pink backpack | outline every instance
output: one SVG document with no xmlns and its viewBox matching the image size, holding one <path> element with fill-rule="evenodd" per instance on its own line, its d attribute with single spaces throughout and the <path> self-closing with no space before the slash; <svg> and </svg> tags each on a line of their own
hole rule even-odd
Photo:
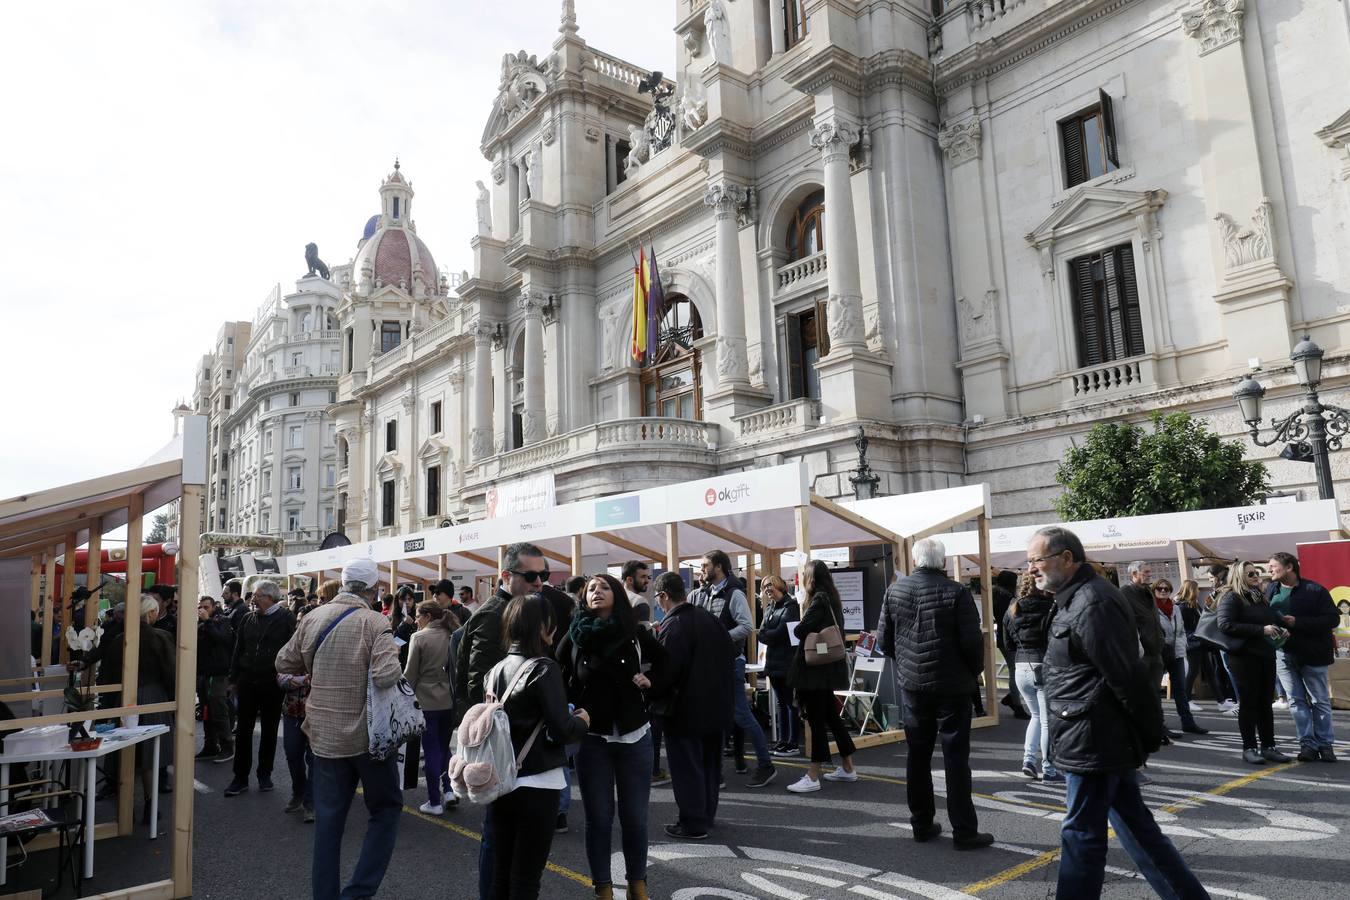
<svg viewBox="0 0 1350 900">
<path fill-rule="evenodd" d="M 535 659 L 523 663 L 499 699 L 489 692 L 483 702 L 473 705 L 467 712 L 458 728 L 455 752 L 448 769 L 454 793 L 459 799 L 484 806 L 515 789 L 520 764 L 529 753 L 544 724 L 541 719 L 518 754 L 513 751 L 509 718 L 503 704 L 528 671 L 534 668 Z M 485 685 L 494 682 L 499 663 L 485 678 Z"/>
</svg>

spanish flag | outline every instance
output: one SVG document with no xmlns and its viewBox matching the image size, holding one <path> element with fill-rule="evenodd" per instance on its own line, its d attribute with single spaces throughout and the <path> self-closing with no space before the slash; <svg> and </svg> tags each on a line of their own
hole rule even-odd
<svg viewBox="0 0 1350 900">
<path fill-rule="evenodd" d="M 634 269 L 634 277 L 633 300 L 634 308 L 632 338 L 630 350 L 631 358 L 640 364 L 644 359 L 648 346 L 648 296 L 650 288 L 650 275 L 645 254 L 640 245 Z"/>
</svg>

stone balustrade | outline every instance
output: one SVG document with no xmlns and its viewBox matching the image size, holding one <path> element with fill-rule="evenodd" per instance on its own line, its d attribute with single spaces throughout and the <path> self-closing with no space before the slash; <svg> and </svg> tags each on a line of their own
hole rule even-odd
<svg viewBox="0 0 1350 900">
<path fill-rule="evenodd" d="M 483 477 L 503 477 L 555 464 L 563 460 L 580 460 L 598 452 L 628 451 L 695 451 L 703 455 L 715 451 L 718 438 L 718 425 L 711 423 L 674 418 L 644 417 L 609 421 L 589 426 L 487 459 L 479 469 Z"/>
<path fill-rule="evenodd" d="M 738 437 L 743 440 L 789 431 L 798 431 L 815 427 L 819 422 L 822 414 L 821 401 L 809 398 L 800 398 L 733 417 L 738 426 Z"/>
<path fill-rule="evenodd" d="M 823 251 L 792 262 L 776 269 L 776 282 L 779 291 L 788 290 L 805 282 L 823 279 L 827 272 L 827 254 Z"/>
<path fill-rule="evenodd" d="M 1072 398 L 1090 398 L 1094 396 L 1126 390 L 1135 391 L 1140 390 L 1145 378 L 1141 359 L 1131 359 L 1107 363 L 1070 373 Z"/>
<path fill-rule="evenodd" d="M 645 71 L 626 62 L 616 57 L 591 49 L 590 64 L 596 72 L 622 83 L 635 87 L 648 75 Z"/>
<path fill-rule="evenodd" d="M 971 27 L 977 30 L 991 27 L 997 20 L 1002 18 L 1017 7 L 1024 4 L 1026 0 L 968 0 L 966 7 Z"/>
<path fill-rule="evenodd" d="M 645 417 L 601 423 L 596 426 L 596 448 L 659 444 L 704 450 L 716 445 L 717 427 L 710 423 L 674 418 Z"/>
</svg>

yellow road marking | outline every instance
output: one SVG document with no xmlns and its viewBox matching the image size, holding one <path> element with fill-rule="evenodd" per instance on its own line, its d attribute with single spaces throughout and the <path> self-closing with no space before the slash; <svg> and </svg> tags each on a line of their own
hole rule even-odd
<svg viewBox="0 0 1350 900">
<path fill-rule="evenodd" d="M 1055 849 L 1041 854 L 982 880 L 959 889 L 963 893 L 979 896 L 979 892 L 1005 884 L 1057 861 L 1061 850 Z M 1291 763 L 1260 770 L 1236 778 L 1198 794 L 1186 801 L 1161 807 L 1164 812 L 1175 813 L 1188 808 L 1192 801 L 1225 795 L 1265 777 L 1289 768 L 1294 764 Z M 1114 829 L 1108 829 L 1108 838 L 1114 837 Z"/>
<path fill-rule="evenodd" d="M 451 831 L 457 834 L 481 843 L 482 839 L 482 834 L 439 817 L 432 816 L 414 808 L 405 805 L 402 812 Z M 590 877 L 550 861 L 546 865 L 547 870 L 576 882 L 586 887 L 592 887 L 592 881 Z"/>
</svg>

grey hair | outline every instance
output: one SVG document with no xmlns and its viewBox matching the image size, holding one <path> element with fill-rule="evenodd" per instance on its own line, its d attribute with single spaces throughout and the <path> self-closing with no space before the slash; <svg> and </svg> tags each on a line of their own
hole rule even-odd
<svg viewBox="0 0 1350 900">
<path fill-rule="evenodd" d="M 343 593 L 360 594 L 370 590 L 370 586 L 361 581 L 348 581 L 342 583 L 341 589 Z"/>
<path fill-rule="evenodd" d="M 1127 568 L 1128 574 L 1133 575 L 1137 574 L 1147 566 L 1146 562 L 1142 560 L 1136 560 L 1131 562 L 1130 562 Z"/>
<path fill-rule="evenodd" d="M 944 543 L 934 538 L 924 538 L 915 543 L 911 552 L 912 561 L 916 566 L 926 568 L 941 569 L 945 568 L 946 554 Z"/>
<path fill-rule="evenodd" d="M 1079 563 L 1086 561 L 1086 554 L 1081 541 L 1075 533 L 1061 526 L 1047 526 L 1035 532 L 1032 539 L 1041 538 L 1046 541 L 1049 554 L 1057 555 L 1067 550 L 1071 552 L 1073 561 Z"/>
<path fill-rule="evenodd" d="M 269 580 L 263 580 L 256 583 L 253 587 L 253 592 L 255 596 L 261 594 L 280 602 L 283 596 L 281 587 L 274 582 Z"/>
<path fill-rule="evenodd" d="M 152 595 L 146 594 L 142 594 L 140 601 L 140 615 L 142 619 L 152 613 L 158 613 L 160 610 L 160 604 L 158 599 Z"/>
</svg>

